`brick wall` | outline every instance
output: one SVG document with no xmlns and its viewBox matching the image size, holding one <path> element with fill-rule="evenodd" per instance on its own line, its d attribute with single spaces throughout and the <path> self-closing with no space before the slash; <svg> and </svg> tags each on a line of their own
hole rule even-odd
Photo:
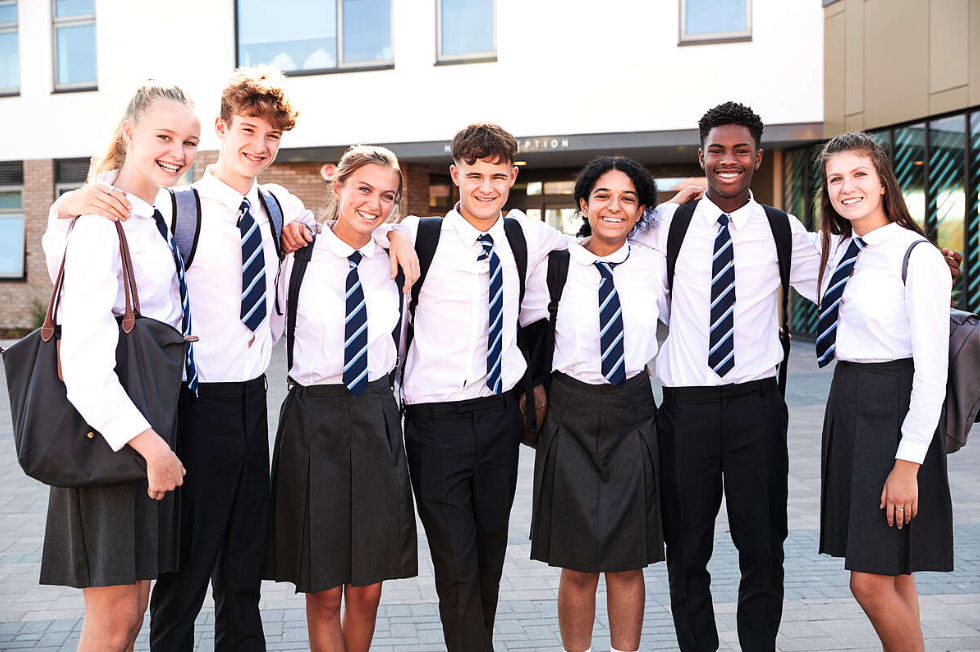
<svg viewBox="0 0 980 652">
<path fill-rule="evenodd" d="M 41 243 L 41 238 L 46 228 L 48 210 L 54 199 L 54 162 L 50 159 L 24 161 L 23 205 L 25 214 L 26 240 L 26 281 L 0 282 L 0 328 L 33 328 L 31 312 L 36 302 L 46 305 L 52 288 L 48 275 Z"/>
</svg>

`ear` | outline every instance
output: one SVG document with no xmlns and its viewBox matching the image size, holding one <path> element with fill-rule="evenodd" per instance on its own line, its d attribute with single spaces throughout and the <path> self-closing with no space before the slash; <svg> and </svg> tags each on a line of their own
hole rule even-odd
<svg viewBox="0 0 980 652">
<path fill-rule="evenodd" d="M 764 151 L 762 148 L 756 150 L 756 157 L 754 166 L 754 170 L 758 170 L 760 167 L 763 159 Z"/>
<path fill-rule="evenodd" d="M 581 212 L 583 216 L 587 222 L 588 208 L 588 204 L 585 198 L 581 198 L 579 201 L 579 207 Z"/>
<path fill-rule="evenodd" d="M 125 120 L 122 125 L 122 132 L 124 141 L 127 145 L 131 145 L 133 140 L 133 133 L 135 125 L 131 120 Z"/>
<path fill-rule="evenodd" d="M 341 193 L 342 185 L 336 177 L 332 182 L 331 187 L 332 191 L 335 201 L 339 203 L 341 197 Z"/>
<path fill-rule="evenodd" d="M 219 139 L 223 139 L 226 134 L 227 136 L 228 126 L 220 116 L 215 119 L 215 132 Z"/>
<path fill-rule="evenodd" d="M 450 172 L 453 183 L 458 187 L 460 186 L 459 177 L 459 168 L 454 164 L 450 164 Z"/>
<path fill-rule="evenodd" d="M 638 208 L 637 216 L 634 222 L 634 226 L 636 226 L 645 214 L 647 206 L 641 204 Z"/>
<path fill-rule="evenodd" d="M 509 186 L 512 187 L 516 181 L 518 174 L 519 169 L 515 164 L 511 170 Z"/>
<path fill-rule="evenodd" d="M 701 168 L 701 169 L 705 169 L 705 158 L 704 154 L 703 149 L 699 147 L 698 150 L 698 161 Z"/>
</svg>

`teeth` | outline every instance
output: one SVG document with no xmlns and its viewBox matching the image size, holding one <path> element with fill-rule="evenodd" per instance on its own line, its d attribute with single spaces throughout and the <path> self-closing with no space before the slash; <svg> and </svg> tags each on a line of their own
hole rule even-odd
<svg viewBox="0 0 980 652">
<path fill-rule="evenodd" d="M 849 206 L 857 203 L 862 200 L 859 198 L 852 198 L 850 199 L 842 200 L 842 204 Z"/>
<path fill-rule="evenodd" d="M 263 157 L 256 156 L 245 153 L 242 154 L 249 160 L 253 162 L 259 162 L 263 160 Z"/>
<path fill-rule="evenodd" d="M 181 166 L 168 163 L 161 161 L 157 161 L 158 165 L 164 169 L 164 170 L 172 173 L 176 173 L 180 168 Z"/>
<path fill-rule="evenodd" d="M 358 216 L 365 220 L 370 221 L 377 219 L 378 215 L 373 215 L 357 210 L 356 212 Z"/>
</svg>

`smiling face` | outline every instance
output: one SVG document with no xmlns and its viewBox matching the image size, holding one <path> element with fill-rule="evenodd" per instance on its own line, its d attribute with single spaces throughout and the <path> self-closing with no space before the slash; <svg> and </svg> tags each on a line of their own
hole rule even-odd
<svg viewBox="0 0 980 652">
<path fill-rule="evenodd" d="M 215 129 L 221 144 L 215 172 L 219 179 L 240 190 L 250 188 L 254 179 L 274 161 L 278 151 L 283 131 L 274 127 L 267 119 L 261 117 L 233 114 L 230 124 L 221 118 L 216 118 Z"/>
<path fill-rule="evenodd" d="M 699 149 L 699 162 L 706 175 L 708 187 L 707 195 L 714 203 L 727 212 L 734 210 L 747 203 L 752 174 L 761 166 L 763 151 L 757 148 L 748 127 L 731 124 L 712 128 Z"/>
<path fill-rule="evenodd" d="M 495 222 L 508 198 L 510 189 L 516 181 L 518 169 L 509 161 L 492 161 L 488 159 L 476 159 L 473 164 L 468 164 L 464 161 L 458 161 L 450 167 L 452 179 L 459 188 L 460 196 L 460 213 L 469 223 L 482 232 L 486 232 Z"/>
<path fill-rule="evenodd" d="M 127 121 L 123 124 L 123 135 L 127 145 L 127 154 L 118 182 L 131 186 L 127 190 L 139 196 L 149 195 L 151 204 L 160 186 L 172 187 L 192 164 L 196 156 L 200 135 L 200 122 L 191 110 L 184 104 L 169 100 L 160 100 L 151 106 L 139 122 Z"/>
<path fill-rule="evenodd" d="M 631 231 L 643 214 L 646 207 L 640 204 L 635 186 L 631 178 L 624 172 L 614 169 L 606 172 L 598 178 L 589 195 L 588 201 L 580 199 L 580 207 L 590 226 L 593 240 L 603 245 L 603 249 L 614 251 L 622 246 Z"/>
<path fill-rule="evenodd" d="M 376 163 L 368 163 L 356 169 L 342 182 L 335 180 L 332 187 L 333 195 L 339 209 L 337 222 L 333 229 L 335 234 L 342 240 L 353 247 L 360 248 L 369 241 L 373 230 L 388 219 L 397 202 L 400 177 L 396 170 Z"/>
<path fill-rule="evenodd" d="M 855 232 L 861 235 L 888 222 L 882 201 L 886 190 L 870 157 L 858 150 L 850 150 L 836 153 L 829 156 L 826 161 L 824 182 L 834 210 L 842 217 L 850 222 Z"/>
</svg>

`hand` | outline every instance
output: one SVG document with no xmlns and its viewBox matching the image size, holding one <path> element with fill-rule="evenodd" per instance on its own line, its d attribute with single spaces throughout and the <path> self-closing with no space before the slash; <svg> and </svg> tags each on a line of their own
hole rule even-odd
<svg viewBox="0 0 980 652">
<path fill-rule="evenodd" d="M 149 497 L 156 500 L 162 500 L 167 493 L 182 485 L 186 470 L 176 455 L 162 438 L 151 429 L 147 429 L 129 441 L 129 445 L 142 455 L 147 464 L 148 492 Z"/>
<path fill-rule="evenodd" d="M 886 480 L 881 497 L 880 509 L 884 509 L 887 521 L 889 526 L 896 526 L 901 529 L 917 515 L 918 501 L 917 475 L 919 464 L 896 458 L 893 469 Z"/>
<path fill-rule="evenodd" d="M 682 204 L 692 201 L 699 200 L 703 195 L 705 188 L 700 186 L 690 185 L 681 190 L 672 198 L 667 203 Z"/>
<path fill-rule="evenodd" d="M 946 248 L 942 248 L 941 251 L 947 264 L 950 269 L 950 273 L 954 284 L 956 283 L 961 271 L 960 266 L 964 256 L 960 253 Z"/>
<path fill-rule="evenodd" d="M 101 183 L 87 185 L 65 194 L 62 198 L 59 207 L 58 218 L 71 218 L 83 215 L 97 215 L 102 216 L 112 221 L 127 220 L 131 215 L 132 206 L 123 191 Z"/>
<path fill-rule="evenodd" d="M 395 279 L 400 265 L 405 273 L 405 284 L 403 288 L 403 293 L 408 294 L 413 284 L 420 276 L 420 266 L 418 257 L 410 237 L 404 233 L 392 229 L 388 234 L 388 238 L 390 245 L 389 255 L 390 261 L 390 278 Z"/>
<path fill-rule="evenodd" d="M 302 223 L 295 221 L 284 226 L 282 230 L 282 248 L 284 254 L 292 253 L 304 247 L 313 240 L 313 236 L 307 226 Z"/>
</svg>

